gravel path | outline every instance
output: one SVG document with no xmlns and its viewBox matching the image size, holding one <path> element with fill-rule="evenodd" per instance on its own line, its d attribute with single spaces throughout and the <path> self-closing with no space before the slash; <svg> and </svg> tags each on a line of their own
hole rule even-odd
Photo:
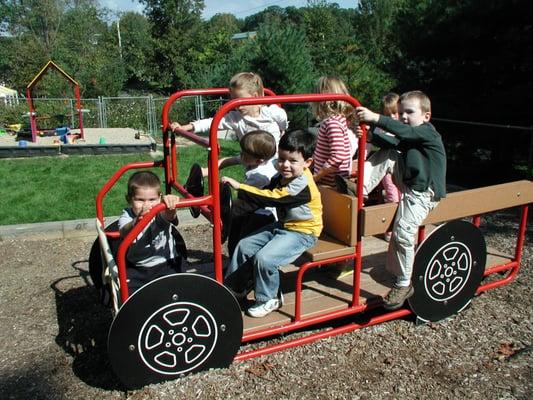
<svg viewBox="0 0 533 400">
<path fill-rule="evenodd" d="M 111 372 L 106 351 L 106 337 L 111 318 L 108 311 L 95 304 L 96 294 L 88 282 L 86 261 L 93 238 L 42 241 L 6 240 L 0 242 L 0 272 L 3 278 L 0 288 L 0 399 L 249 399 L 390 399 L 407 398 L 448 399 L 529 399 L 533 397 L 533 299 L 533 256 L 530 245 L 526 242 L 523 269 L 512 284 L 488 292 L 476 298 L 471 306 L 456 317 L 438 323 L 417 326 L 412 319 L 397 320 L 252 360 L 233 364 L 229 369 L 208 371 L 136 391 L 126 392 Z M 509 252 L 513 245 L 516 226 L 507 213 L 490 218 L 486 239 L 492 247 Z M 181 228 L 197 262 L 208 261 L 209 228 L 205 225 Z M 533 230 L 530 226 L 529 239 Z"/>
</svg>

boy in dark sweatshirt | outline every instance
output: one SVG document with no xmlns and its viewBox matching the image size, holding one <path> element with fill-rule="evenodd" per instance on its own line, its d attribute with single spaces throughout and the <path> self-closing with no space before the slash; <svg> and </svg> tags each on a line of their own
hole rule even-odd
<svg viewBox="0 0 533 400">
<path fill-rule="evenodd" d="M 356 112 L 359 120 L 380 128 L 394 135 L 392 136 L 370 129 L 366 140 L 382 148 L 365 162 L 364 177 L 364 194 L 368 195 L 387 173 L 391 173 L 402 194 L 393 226 L 392 235 L 388 251 L 386 267 L 396 278 L 395 284 L 384 300 L 384 307 L 388 310 L 399 309 L 413 293 L 411 281 L 415 250 L 415 243 L 418 229 L 427 216 L 437 205 L 439 200 L 446 196 L 445 182 L 446 168 L 446 156 L 441 136 L 429 122 L 431 117 L 431 104 L 427 95 L 420 91 L 410 91 L 401 95 L 399 101 L 399 121 L 373 112 L 364 107 L 357 107 Z"/>
</svg>

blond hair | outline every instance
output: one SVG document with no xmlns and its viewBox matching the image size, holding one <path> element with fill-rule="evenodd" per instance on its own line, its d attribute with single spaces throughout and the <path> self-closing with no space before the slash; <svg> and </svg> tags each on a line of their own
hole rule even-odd
<svg viewBox="0 0 533 400">
<path fill-rule="evenodd" d="M 243 89 L 253 95 L 264 96 L 264 89 L 263 82 L 261 78 L 258 74 L 251 72 L 240 72 L 233 76 L 230 81 L 229 86 L 230 90 L 233 89 Z"/>
<path fill-rule="evenodd" d="M 397 93 L 391 92 L 382 97 L 382 101 L 381 102 L 382 108 L 381 113 L 384 115 L 390 116 L 390 115 L 399 113 L 398 112 L 398 102 L 400 97 Z"/>
<path fill-rule="evenodd" d="M 403 93 L 400 97 L 399 101 L 400 103 L 405 100 L 416 99 L 420 100 L 419 101 L 420 107 L 423 112 L 431 112 L 431 103 L 429 98 L 426 94 L 421 91 L 417 90 L 413 91 L 411 91 Z"/>
<path fill-rule="evenodd" d="M 353 123 L 355 109 L 349 103 L 342 101 L 325 101 L 323 102 L 318 102 L 312 103 L 312 107 L 313 113 L 318 120 L 322 120 L 334 115 L 342 114 Z M 343 81 L 337 77 L 327 76 L 323 76 L 318 79 L 315 89 L 315 93 L 345 94 L 350 95 Z"/>
</svg>

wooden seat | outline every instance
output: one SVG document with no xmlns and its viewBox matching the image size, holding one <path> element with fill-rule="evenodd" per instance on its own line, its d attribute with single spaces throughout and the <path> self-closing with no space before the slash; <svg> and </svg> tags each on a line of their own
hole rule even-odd
<svg viewBox="0 0 533 400">
<path fill-rule="evenodd" d="M 461 218 L 469 217 L 499 210 L 528 204 L 533 202 L 533 182 L 526 180 L 507 183 L 451 193 L 441 200 L 436 208 L 431 212 L 422 225 L 436 224 Z M 367 236 L 380 234 L 391 230 L 397 208 L 397 203 L 387 203 L 363 208 L 361 215 L 361 236 Z"/>
<path fill-rule="evenodd" d="M 325 259 L 347 255 L 355 253 L 355 246 L 350 246 L 326 234 L 322 234 L 316 244 L 312 248 L 305 252 L 303 258 L 299 261 L 321 261 Z"/>
<path fill-rule="evenodd" d="M 322 234 L 316 244 L 310 249 L 304 253 L 296 263 L 300 264 L 305 261 L 320 261 L 329 258 L 352 254 L 355 252 L 357 217 L 357 198 L 341 193 L 330 187 L 320 185 L 319 190 L 321 194 L 323 209 L 323 222 L 324 226 Z"/>
<path fill-rule="evenodd" d="M 514 182 L 457 192 L 448 194 L 428 216 L 422 225 L 430 225 L 526 204 L 533 202 L 533 181 L 522 180 Z M 320 186 L 323 208 L 323 232 L 315 246 L 304 253 L 294 264 L 300 264 L 306 261 L 320 261 L 328 258 L 354 254 L 357 237 L 357 198 L 340 193 L 330 187 Z M 397 203 L 386 203 L 373 206 L 363 207 L 361 214 L 361 237 L 381 234 L 391 230 L 397 208 Z"/>
</svg>

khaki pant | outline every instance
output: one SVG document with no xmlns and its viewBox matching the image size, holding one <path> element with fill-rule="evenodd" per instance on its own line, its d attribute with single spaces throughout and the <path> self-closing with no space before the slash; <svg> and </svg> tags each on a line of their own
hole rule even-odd
<svg viewBox="0 0 533 400">
<path fill-rule="evenodd" d="M 388 149 L 382 149 L 376 153 L 365 162 L 364 179 L 364 195 L 370 193 L 379 183 L 387 173 L 392 174 L 393 179 L 402 193 L 393 226 L 391 239 L 389 243 L 386 266 L 387 270 L 396 277 L 396 286 L 405 287 L 410 285 L 415 253 L 415 246 L 418 229 L 429 213 L 437 206 L 438 202 L 434 200 L 434 193 L 430 188 L 423 192 L 413 190 L 403 184 L 403 174 L 404 168 L 402 159 L 396 150 Z"/>
</svg>

